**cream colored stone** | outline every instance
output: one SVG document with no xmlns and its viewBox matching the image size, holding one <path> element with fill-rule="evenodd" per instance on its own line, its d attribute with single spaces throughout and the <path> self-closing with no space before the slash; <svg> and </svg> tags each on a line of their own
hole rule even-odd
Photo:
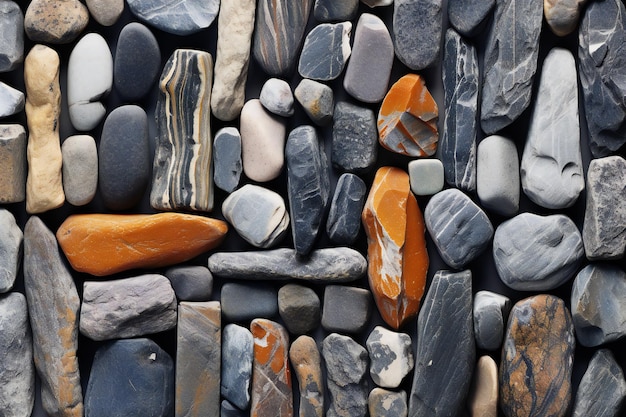
<svg viewBox="0 0 626 417">
<path fill-rule="evenodd" d="M 100 24 L 104 26 L 111 26 L 117 22 L 124 9 L 124 0 L 86 0 L 86 4 L 92 17 Z"/>
<path fill-rule="evenodd" d="M 468 408 L 470 409 L 472 417 L 497 417 L 498 389 L 498 370 L 495 362 L 490 356 L 486 355 L 480 358 L 475 369 L 472 386 L 468 399 Z"/>
</svg>

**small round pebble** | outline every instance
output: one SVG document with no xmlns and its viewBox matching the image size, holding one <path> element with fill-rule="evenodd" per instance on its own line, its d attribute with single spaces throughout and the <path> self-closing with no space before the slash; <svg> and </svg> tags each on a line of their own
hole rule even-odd
<svg viewBox="0 0 626 417">
<path fill-rule="evenodd" d="M 213 285 L 213 277 L 208 268 L 201 266 L 176 266 L 166 270 L 164 275 L 169 279 L 173 288 L 177 298 L 181 301 L 208 301 L 211 296 Z"/>
<path fill-rule="evenodd" d="M 320 300 L 316 293 L 310 288 L 295 284 L 288 284 L 280 288 L 278 295 L 278 305 L 280 315 L 289 331 L 294 334 L 299 335 L 308 333 L 316 329 L 320 323 Z"/>
<path fill-rule="evenodd" d="M 410 179 L 410 184 L 412 192 L 419 196 L 423 196 L 434 195 L 443 189 L 444 183 L 444 168 L 442 162 L 437 159 L 420 159 L 409 162 L 408 167 L 408 171 Z"/>
<path fill-rule="evenodd" d="M 262 105 L 269 111 L 277 115 L 286 117 L 294 115 L 294 110 L 293 106 L 294 102 L 294 98 L 289 84 L 283 80 L 275 78 L 271 78 L 266 81 L 261 90 L 259 99 L 260 99 Z"/>
</svg>

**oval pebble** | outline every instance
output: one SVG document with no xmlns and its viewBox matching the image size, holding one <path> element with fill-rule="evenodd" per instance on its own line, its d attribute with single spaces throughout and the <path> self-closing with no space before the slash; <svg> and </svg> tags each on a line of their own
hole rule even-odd
<svg viewBox="0 0 626 417">
<path fill-rule="evenodd" d="M 62 145 L 62 159 L 63 163 L 62 170 L 63 184 L 66 200 L 71 204 L 77 206 L 85 205 L 92 201 L 96 192 L 98 181 L 98 161 L 96 144 L 94 138 L 88 135 L 76 135 L 67 138 Z"/>
</svg>

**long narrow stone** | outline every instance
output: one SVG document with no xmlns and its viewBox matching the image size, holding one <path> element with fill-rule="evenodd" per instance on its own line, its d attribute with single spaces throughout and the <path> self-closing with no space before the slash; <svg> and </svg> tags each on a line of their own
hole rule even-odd
<svg viewBox="0 0 626 417">
<path fill-rule="evenodd" d="M 66 138 L 62 145 L 63 165 L 62 169 L 64 190 L 67 202 L 75 206 L 82 206 L 90 203 L 96 194 L 98 182 L 98 159 L 97 148 L 95 140 L 92 136 L 86 135 L 77 135 Z"/>
<path fill-rule="evenodd" d="M 72 277 L 61 257 L 54 235 L 38 217 L 34 216 L 27 221 L 24 231 L 24 284 L 33 336 L 34 362 L 41 382 L 41 395 L 43 408 L 49 415 L 57 417 L 83 417 L 83 400 L 80 382 L 77 351 L 78 343 L 78 313 L 80 306 L 80 300 Z"/>
<path fill-rule="evenodd" d="M 320 354 L 315 339 L 309 336 L 299 336 L 291 345 L 289 352 L 289 356 L 298 380 L 300 396 L 298 417 L 324 417 L 324 386 Z"/>
<path fill-rule="evenodd" d="M 229 193 L 231 193 L 238 187 L 243 169 L 242 164 L 242 145 L 241 136 L 237 128 L 233 127 L 226 127 L 217 131 L 214 138 L 213 147 L 213 168 L 214 172 L 213 177 L 214 182 L 217 187 Z"/>
<path fill-rule="evenodd" d="M 0 235 L 0 294 L 4 293 L 12 289 L 18 275 L 19 268 L 22 260 L 22 252 L 23 234 L 21 228 L 17 225 L 14 215 L 8 210 L 0 207 L 0 229 L 2 232 Z"/>
<path fill-rule="evenodd" d="M 434 64 L 439 55 L 443 23 L 442 0 L 394 0 L 393 24 L 395 53 L 399 60 L 413 70 L 421 70 Z"/>
<path fill-rule="evenodd" d="M 221 395 L 227 400 L 242 410 L 247 409 L 250 401 L 250 387 L 252 375 L 253 353 L 253 346 L 254 342 L 252 333 L 247 328 L 234 324 L 229 324 L 224 327 L 222 336 L 223 342 L 222 347 L 221 382 Z"/>
<path fill-rule="evenodd" d="M 10 124 L 8 125 L 0 125 L 0 178 L 4 178 L 0 183 L 0 204 L 23 202 L 26 195 L 27 165 L 27 138 L 25 128 L 18 124 Z"/>
<path fill-rule="evenodd" d="M 354 174 L 346 173 L 340 176 L 337 182 L 334 194 L 331 202 L 326 225 L 326 231 L 329 238 L 335 243 L 342 245 L 350 245 L 357 239 L 361 224 L 360 213 L 362 212 L 365 201 L 367 188 L 363 180 Z"/>
</svg>

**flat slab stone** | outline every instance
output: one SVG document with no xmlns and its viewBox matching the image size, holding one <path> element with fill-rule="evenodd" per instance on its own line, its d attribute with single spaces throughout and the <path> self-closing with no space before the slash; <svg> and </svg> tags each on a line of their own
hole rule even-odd
<svg viewBox="0 0 626 417">
<path fill-rule="evenodd" d="M 10 116 L 20 112 L 24 109 L 25 102 L 25 98 L 24 93 L 14 88 L 3 82 L 0 82 L 0 118 Z"/>
<path fill-rule="evenodd" d="M 324 417 L 324 383 L 321 365 L 321 357 L 315 339 L 309 336 L 299 336 L 291 345 L 289 351 L 289 357 L 298 381 L 300 394 L 299 409 L 299 417 Z"/>
<path fill-rule="evenodd" d="M 471 411 L 471 416 L 478 417 L 497 417 L 498 413 L 498 368 L 496 363 L 488 354 L 480 357 L 476 365 L 474 372 L 472 384 L 468 399 L 468 407 Z"/>
<path fill-rule="evenodd" d="M 243 169 L 242 164 L 242 145 L 241 136 L 236 127 L 226 127 L 219 130 L 215 135 L 213 143 L 213 181 L 217 187 L 227 192 L 231 193 L 238 187 Z"/>
<path fill-rule="evenodd" d="M 448 19 L 450 24 L 461 34 L 467 37 L 472 36 L 481 30 L 491 11 L 496 4 L 496 0 L 448 0 Z"/>
<path fill-rule="evenodd" d="M 323 22 L 340 21 L 353 20 L 358 12 L 359 0 L 347 0 L 339 2 L 332 0 L 315 0 L 314 7 L 314 16 L 317 21 Z"/>
<path fill-rule="evenodd" d="M 326 285 L 324 292 L 321 325 L 326 331 L 331 332 L 349 333 L 351 334 L 358 333 L 364 330 L 370 319 L 372 299 L 370 291 L 366 289 L 355 287 L 336 285 Z"/>
<path fill-rule="evenodd" d="M 412 70 L 421 70 L 433 65 L 439 56 L 443 22 L 442 0 L 394 0 L 393 27 L 395 52 L 399 60 Z"/>
<path fill-rule="evenodd" d="M 322 83 L 312 80 L 306 79 L 302 79 L 294 91 L 295 97 L 302 107 L 309 118 L 318 126 L 326 126 L 332 121 L 334 108 L 334 94 L 332 89 L 328 86 Z"/>
<path fill-rule="evenodd" d="M 335 23 L 337 24 L 324 23 L 317 26 L 308 33 L 305 39 L 301 55 L 299 60 L 298 71 L 302 77 L 321 81 L 328 81 L 336 79 L 343 71 L 345 65 L 351 54 L 350 41 L 350 37 L 352 26 L 350 22 Z"/>
<path fill-rule="evenodd" d="M 228 324 L 223 328 L 222 339 L 221 390 L 221 395 L 231 403 L 243 410 L 247 409 L 250 401 L 250 387 L 252 375 L 253 351 L 253 337 L 251 332 L 247 328 L 234 324 Z"/>
<path fill-rule="evenodd" d="M 166 32 L 177 35 L 189 35 L 200 31 L 209 27 L 217 15 L 220 5 L 220 0 L 214 0 L 207 1 L 199 0 L 192 0 L 181 2 L 177 0 L 127 0 L 128 6 L 130 10 L 138 19 L 159 29 Z"/>
<path fill-rule="evenodd" d="M 17 224 L 14 215 L 8 210 L 0 207 L 0 230 L 2 230 L 0 237 L 0 294 L 10 291 L 14 286 L 22 260 L 23 232 Z"/>
<path fill-rule="evenodd" d="M 98 182 L 98 159 L 96 142 L 92 136 L 86 135 L 76 135 L 66 138 L 61 147 L 63 162 L 62 170 L 64 191 L 67 202 L 75 206 L 82 206 L 90 203 L 96 194 Z"/>
<path fill-rule="evenodd" d="M 333 166 L 340 170 L 358 174 L 365 174 L 370 172 L 375 165 L 378 152 L 378 134 L 376 124 L 376 117 L 373 111 L 368 108 L 343 101 L 336 104 L 333 115 L 331 159 Z"/>
<path fill-rule="evenodd" d="M 331 203 L 326 224 L 326 231 L 329 238 L 335 243 L 342 245 L 351 245 L 357 238 L 360 230 L 361 222 L 360 214 L 363 209 L 365 201 L 367 189 L 365 183 L 357 175 L 346 173 L 340 176 L 337 182 Z"/>
<path fill-rule="evenodd" d="M 476 342 L 478 348 L 493 351 L 499 349 L 501 346 L 508 319 L 508 315 L 511 307 L 511 303 L 508 297 L 489 291 L 482 290 L 477 292 L 474 296 L 473 309 L 473 316 L 474 330 Z"/>
<path fill-rule="evenodd" d="M 544 3 L 544 14 L 547 22 L 552 32 L 559 36 L 565 36 L 571 33 L 576 29 L 579 22 L 580 14 L 587 2 L 587 0 L 549 0 Z"/>
<path fill-rule="evenodd" d="M 55 44 L 65 44 L 70 43 L 75 40 L 86 27 L 89 20 L 89 13 L 87 7 L 78 0 L 60 0 L 53 2 L 46 0 L 33 0 L 29 4 L 24 17 L 24 29 L 26 34 L 32 41 Z"/>
<path fill-rule="evenodd" d="M 169 279 L 178 300 L 183 301 L 208 301 L 212 293 L 213 285 L 213 277 L 207 267 L 201 266 L 175 266 L 166 270 L 163 274 Z"/>
<path fill-rule="evenodd" d="M 225 320 L 231 322 L 244 322 L 249 321 L 255 318 L 273 318 L 278 312 L 278 297 L 277 292 L 273 287 L 254 283 L 243 283 L 227 282 L 222 287 L 221 292 L 222 314 Z M 249 301 L 254 300 L 254 302 Z"/>
<path fill-rule="evenodd" d="M 24 16 L 18 4 L 13 1 L 3 1 L 0 7 L 0 72 L 6 72 L 14 70 L 23 61 L 24 53 Z"/>
<path fill-rule="evenodd" d="M 368 397 L 368 409 L 370 417 L 405 417 L 408 415 L 407 396 L 405 391 L 396 392 L 376 387 L 370 393 Z"/>
<path fill-rule="evenodd" d="M 418 159 L 409 162 L 408 167 L 408 172 L 410 181 L 411 191 L 418 196 L 426 196 L 433 195 L 441 191 L 444 186 L 444 167 L 442 163 L 439 159 Z"/>
<path fill-rule="evenodd" d="M 0 125 L 0 178 L 4 178 L 0 183 L 0 204 L 22 202 L 26 197 L 27 165 L 27 136 L 24 127 L 18 124 L 9 124 L 7 125 Z"/>
<path fill-rule="evenodd" d="M 478 145 L 477 152 L 476 190 L 482 207 L 497 214 L 508 217 L 515 215 L 519 211 L 520 197 L 520 179 L 519 158 L 516 145 L 513 140 L 497 135 L 492 135 L 482 140 Z"/>
<path fill-rule="evenodd" d="M 279 116 L 287 117 L 293 115 L 294 111 L 293 105 L 294 103 L 294 98 L 289 84 L 284 80 L 276 78 L 270 78 L 264 83 L 259 96 L 262 105 L 269 111 Z"/>
<path fill-rule="evenodd" d="M 312 332 L 319 327 L 320 321 L 320 299 L 314 290 L 310 288 L 296 284 L 286 284 L 279 289 L 278 294 L 278 307 L 280 315 L 290 333 L 298 335 L 304 334 Z"/>
<path fill-rule="evenodd" d="M 412 348 L 411 338 L 408 334 L 395 332 L 388 330 L 381 326 L 376 326 L 369 335 L 366 342 L 366 346 L 369 354 L 370 362 L 370 375 L 375 384 L 381 387 L 388 388 L 397 388 L 401 383 L 405 376 L 413 369 L 414 363 Z"/>
</svg>

